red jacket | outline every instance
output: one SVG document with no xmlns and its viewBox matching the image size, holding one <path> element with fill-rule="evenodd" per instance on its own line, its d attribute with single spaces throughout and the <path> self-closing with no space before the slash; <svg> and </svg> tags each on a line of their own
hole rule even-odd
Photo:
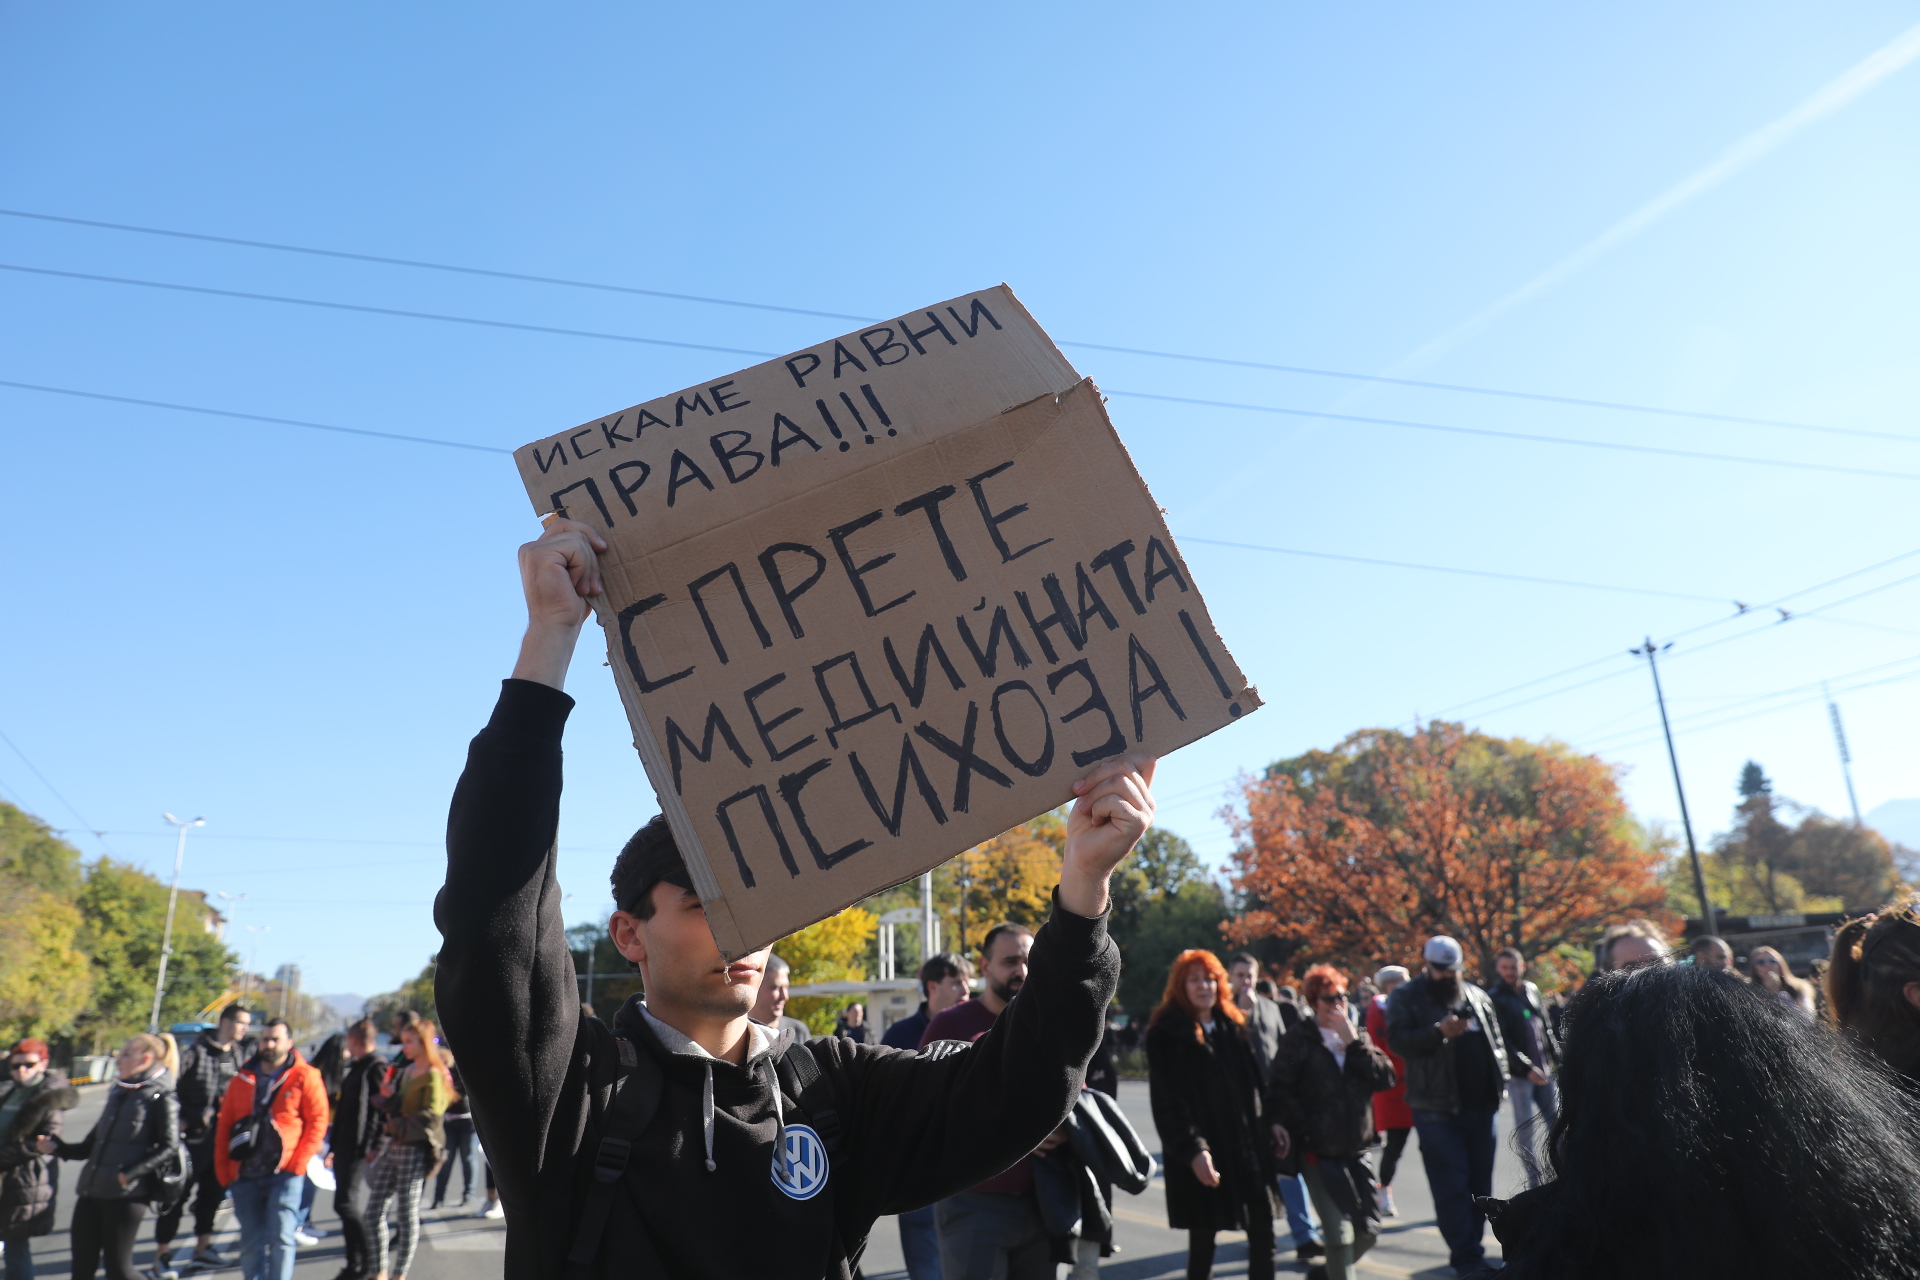
<svg viewBox="0 0 1920 1280">
<path fill-rule="evenodd" d="M 276 1171 L 301 1173 L 322 1147 L 331 1115 L 324 1082 L 316 1069 L 291 1050 L 291 1060 L 273 1093 L 267 1116 L 281 1139 L 282 1155 Z M 239 1178 L 240 1166 L 228 1152 L 233 1123 L 251 1113 L 255 1102 L 255 1061 L 249 1061 L 232 1079 L 220 1104 L 214 1147 L 215 1169 L 222 1185 L 231 1185 Z"/>
<path fill-rule="evenodd" d="M 1368 1033 L 1374 1044 L 1387 1054 L 1394 1067 L 1396 1081 L 1392 1089 L 1375 1093 L 1373 1097 L 1374 1124 L 1377 1131 L 1413 1127 L 1413 1117 L 1406 1100 L 1406 1070 L 1404 1060 L 1389 1047 L 1385 1019 L 1384 998 L 1377 997 L 1366 1010 L 1366 1025 Z"/>
</svg>

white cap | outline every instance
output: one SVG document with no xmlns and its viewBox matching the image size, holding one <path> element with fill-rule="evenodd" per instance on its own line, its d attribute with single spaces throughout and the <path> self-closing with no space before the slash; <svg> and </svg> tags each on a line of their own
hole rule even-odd
<svg viewBox="0 0 1920 1280">
<path fill-rule="evenodd" d="M 1463 960 L 1463 952 L 1459 943 L 1450 936 L 1438 935 L 1429 939 L 1424 948 L 1423 954 L 1426 961 L 1439 966 L 1449 968 L 1458 967 Z"/>
<path fill-rule="evenodd" d="M 1400 984 L 1408 981 L 1410 977 L 1409 971 L 1405 967 L 1397 965 L 1389 965 L 1380 969 L 1374 976 L 1373 981 L 1376 988 L 1384 988 L 1390 984 Z"/>
</svg>

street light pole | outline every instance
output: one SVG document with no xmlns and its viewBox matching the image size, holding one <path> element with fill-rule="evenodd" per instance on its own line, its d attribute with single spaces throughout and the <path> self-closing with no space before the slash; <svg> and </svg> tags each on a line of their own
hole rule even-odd
<svg viewBox="0 0 1920 1280">
<path fill-rule="evenodd" d="M 1701 906 L 1703 922 L 1709 935 L 1717 935 L 1716 921 L 1693 831 L 1664 700 L 1664 696 L 1657 669 L 1657 655 L 1671 648 L 1671 643 L 1657 647 L 1649 636 L 1640 647 L 1630 650 L 1633 655 L 1647 658 L 1652 675 L 1672 772 L 1678 797 L 1697 896 Z"/>
<path fill-rule="evenodd" d="M 176 826 L 178 833 L 174 871 L 163 935 L 149 1026 L 149 1033 L 158 1034 L 160 1027 L 160 1015 L 171 948 L 171 933 L 174 923 L 188 827 L 205 826 L 205 821 L 202 816 L 186 822 L 167 812 L 162 819 L 167 823 Z"/>
<path fill-rule="evenodd" d="M 244 928 L 252 935 L 248 971 L 243 977 L 243 1002 L 246 994 L 250 992 L 250 983 L 257 965 L 257 951 L 261 935 L 271 931 L 271 926 L 260 926 L 248 925 Z"/>
</svg>

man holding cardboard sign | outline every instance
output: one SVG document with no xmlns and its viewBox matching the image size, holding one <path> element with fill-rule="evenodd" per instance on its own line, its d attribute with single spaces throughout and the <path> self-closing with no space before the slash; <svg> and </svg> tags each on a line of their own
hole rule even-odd
<svg viewBox="0 0 1920 1280">
<path fill-rule="evenodd" d="M 1073 1104 L 1117 982 L 1119 957 L 1105 930 L 1109 875 L 1151 822 L 1153 759 L 1133 754 L 1095 764 L 1076 782 L 1054 916 L 1037 937 L 1025 986 L 991 1033 L 961 1052 L 910 1054 L 829 1037 L 806 1047 L 749 1020 L 768 951 L 723 957 L 667 825 L 657 817 L 639 831 L 615 864 L 614 942 L 641 970 L 648 1000 L 629 1002 L 611 1029 L 580 1013 L 554 872 L 562 729 L 572 702 L 561 689 L 589 599 L 600 591 L 599 534 L 559 518 L 520 554 L 530 619 L 520 658 L 487 726 L 474 741 L 449 817 L 449 879 L 435 906 L 442 934 L 436 993 L 508 1211 L 508 1277 L 850 1277 L 875 1217 L 925 1205 L 1004 1169 L 1044 1140 Z"/>
<path fill-rule="evenodd" d="M 1153 759 L 1258 708 L 1091 384 L 1082 379 L 1003 285 L 591 421 L 516 451 L 517 467 L 547 532 L 520 553 L 530 621 L 517 667 L 470 753 L 451 812 L 436 993 L 509 1214 L 508 1276 L 850 1277 L 876 1216 L 924 1206 L 1008 1169 L 1066 1116 L 1102 1032 L 1120 961 L 1105 931 L 1108 875 L 1151 822 Z M 964 1051 L 909 1054 L 832 1038 L 805 1046 L 748 1020 L 771 943 L 1044 811 L 1072 802 L 1055 914 L 1035 938 L 1026 985 L 988 1034 Z M 580 1014 L 554 874 L 566 670 L 588 611 L 596 613 L 641 757 L 663 809 L 624 848 L 614 869 L 613 941 L 641 971 L 646 992 L 606 1026 Z"/>
</svg>

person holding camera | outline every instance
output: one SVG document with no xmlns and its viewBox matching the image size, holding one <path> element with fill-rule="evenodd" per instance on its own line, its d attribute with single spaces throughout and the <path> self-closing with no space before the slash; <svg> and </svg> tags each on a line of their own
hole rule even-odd
<svg viewBox="0 0 1920 1280">
<path fill-rule="evenodd" d="M 321 1073 L 295 1051 L 290 1025 L 282 1018 L 269 1018 L 262 1028 L 254 1056 L 234 1075 L 223 1098 L 217 1120 L 213 1154 L 219 1179 L 229 1190 L 241 1231 L 241 1266 L 244 1280 L 292 1280 L 306 1169 L 323 1144 L 331 1116 Z"/>
<path fill-rule="evenodd" d="M 1485 1219 L 1474 1198 L 1491 1196 L 1496 1143 L 1495 1117 L 1504 1095 L 1510 1059 L 1490 994 L 1461 976 L 1462 949 L 1454 938 L 1438 934 L 1425 943 L 1423 971 L 1390 994 L 1386 1015 L 1389 1045 L 1407 1064 L 1407 1103 L 1412 1111 L 1439 1227 L 1449 1246 L 1451 1264 L 1462 1277 L 1493 1269 L 1485 1261 L 1483 1243 Z"/>
<path fill-rule="evenodd" d="M 591 597 L 600 594 L 599 534 L 558 516 L 520 554 L 530 624 L 487 726 L 472 742 L 448 821 L 448 876 L 434 907 L 442 937 L 435 997 L 499 1183 L 508 1223 L 504 1274 L 510 1280 L 611 1275 L 699 1280 L 850 1280 L 876 1218 L 930 1204 L 1006 1170 L 1046 1139 L 1073 1107 L 1118 979 L 1119 955 L 1106 930 L 1109 876 L 1151 822 L 1153 759 L 1140 754 L 1103 760 L 1076 782 L 1052 916 L 1036 936 L 1024 988 L 979 1041 L 910 1053 L 833 1036 L 804 1042 L 750 1019 L 770 951 L 722 956 L 671 828 L 658 815 L 639 829 L 614 862 L 609 930 L 616 949 L 639 969 L 646 997 L 630 999 L 609 1025 L 581 1013 L 555 869 L 563 729 L 573 702 L 561 689 Z"/>
<path fill-rule="evenodd" d="M 132 1250 L 141 1223 L 156 1192 L 149 1179 L 182 1150 L 178 1106 L 166 1060 L 167 1045 L 157 1036 L 141 1033 L 130 1038 L 117 1054 L 118 1077 L 112 1086 L 101 1116 L 86 1138 L 72 1144 L 47 1135 L 37 1140 L 39 1152 L 85 1162 L 76 1183 L 77 1200 L 71 1226 L 73 1280 L 92 1280 L 103 1261 L 109 1280 L 142 1280 L 132 1263 Z"/>
</svg>

